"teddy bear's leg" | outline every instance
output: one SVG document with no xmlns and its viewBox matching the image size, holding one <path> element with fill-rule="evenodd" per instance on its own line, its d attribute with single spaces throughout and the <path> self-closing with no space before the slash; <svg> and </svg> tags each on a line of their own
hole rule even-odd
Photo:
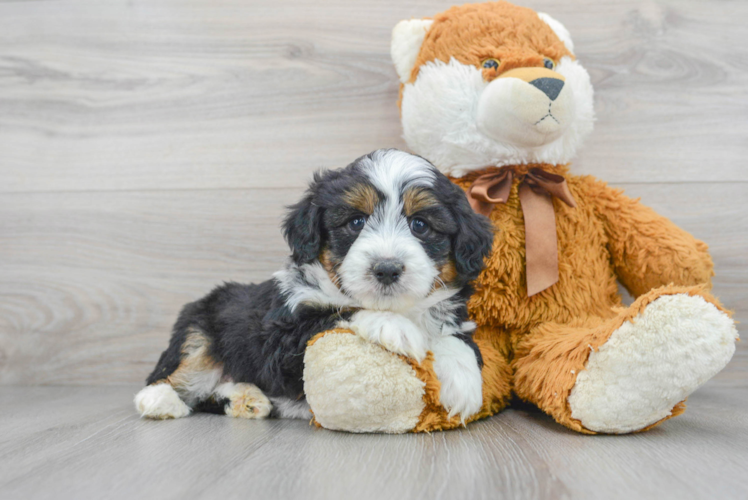
<svg viewBox="0 0 748 500">
<path fill-rule="evenodd" d="M 401 433 L 411 431 L 415 428 L 426 405 L 424 401 L 425 383 L 419 379 L 413 368 L 402 358 L 345 330 L 324 332 L 313 339 L 305 352 L 304 385 L 306 397 L 314 414 L 315 421 L 321 426 L 333 430 L 344 430 L 350 432 L 370 432 Z"/>
<path fill-rule="evenodd" d="M 592 318 L 570 325 L 548 324 L 538 327 L 518 342 L 513 365 L 515 372 L 515 391 L 520 397 L 533 403 L 567 427 L 585 433 L 626 433 L 645 430 L 684 411 L 683 403 L 690 394 L 722 369 L 732 357 L 738 335 L 733 321 L 714 299 L 696 287 L 662 287 L 639 297 L 632 306 L 607 319 Z"/>
<path fill-rule="evenodd" d="M 348 330 L 334 330 L 316 335 L 309 344 L 305 353 L 304 386 L 306 396 L 318 425 L 330 429 L 352 432 L 383 432 L 387 433 L 428 432 L 459 427 L 464 424 L 460 415 L 450 417 L 440 402 L 441 386 L 434 369 L 434 354 L 430 352 L 421 363 L 390 352 L 378 345 L 370 343 Z M 488 340 L 476 339 L 484 363 L 482 371 L 483 405 L 468 421 L 484 418 L 497 412 L 506 405 L 511 395 L 511 371 L 506 357 Z"/>
</svg>

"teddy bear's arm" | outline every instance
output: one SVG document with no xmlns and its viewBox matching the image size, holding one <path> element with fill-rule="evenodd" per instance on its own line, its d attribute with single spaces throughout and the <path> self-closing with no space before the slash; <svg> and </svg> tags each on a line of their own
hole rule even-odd
<svg viewBox="0 0 748 500">
<path fill-rule="evenodd" d="M 710 287 L 713 274 L 713 263 L 706 244 L 678 227 L 674 223 L 638 201 L 625 196 L 623 192 L 593 178 L 584 178 L 587 193 L 604 225 L 608 241 L 607 245 L 618 279 L 635 298 L 653 289 L 671 283 L 681 286 L 687 286 L 705 284 Z"/>
</svg>

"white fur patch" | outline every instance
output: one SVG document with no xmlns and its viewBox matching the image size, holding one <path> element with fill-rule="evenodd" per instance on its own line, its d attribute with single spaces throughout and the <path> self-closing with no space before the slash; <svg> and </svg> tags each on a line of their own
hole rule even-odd
<svg viewBox="0 0 748 500">
<path fill-rule="evenodd" d="M 433 186 L 436 177 L 433 166 L 422 158 L 394 149 L 381 149 L 371 153 L 371 159 L 365 157 L 361 159 L 360 165 L 374 186 L 384 193 L 388 200 L 394 202 L 395 207 L 405 190 L 415 186 L 429 187 Z"/>
<path fill-rule="evenodd" d="M 182 376 L 182 384 L 175 387 L 176 391 L 183 400 L 190 406 L 194 406 L 199 402 L 204 400 L 211 395 L 222 377 L 223 372 L 222 368 L 209 369 L 211 370 L 195 371 L 187 373 Z"/>
<path fill-rule="evenodd" d="M 359 433 L 366 432 L 405 433 L 414 428 L 424 407 L 424 384 L 407 363 L 378 346 L 367 342 L 355 335 L 345 334 L 329 334 L 319 339 L 306 350 L 304 372 L 306 398 L 313 409 L 316 420 L 325 428 Z"/>
<path fill-rule="evenodd" d="M 404 83 L 408 81 L 427 32 L 433 22 L 432 20 L 416 19 L 400 21 L 393 29 L 391 44 L 391 56 L 401 82 Z"/>
<path fill-rule="evenodd" d="M 299 401 L 288 398 L 272 398 L 270 399 L 279 418 L 300 419 L 310 420 L 312 416 L 309 404 L 306 400 Z"/>
<path fill-rule="evenodd" d="M 286 297 L 286 303 L 292 312 L 301 304 L 324 306 L 345 307 L 361 307 L 360 303 L 343 293 L 331 280 L 321 263 L 315 262 L 298 266 L 290 258 L 284 267 L 273 274 L 280 290 Z"/>
<path fill-rule="evenodd" d="M 428 345 L 427 334 L 409 319 L 399 314 L 386 311 L 368 311 L 364 310 L 354 314 L 348 325 L 356 334 L 365 340 L 378 344 L 392 352 L 410 357 L 420 362 L 425 358 Z"/>
<path fill-rule="evenodd" d="M 738 335 L 733 320 L 700 297 L 681 294 L 659 297 L 631 322 L 624 323 L 597 351 L 590 354 L 585 370 L 580 373 L 568 399 L 573 417 L 590 430 L 608 433 L 625 433 L 641 429 L 670 415 L 672 408 L 725 367 L 733 355 Z"/>
<path fill-rule="evenodd" d="M 434 357 L 434 370 L 441 384 L 440 397 L 440 402 L 449 412 L 449 417 L 459 414 L 463 422 L 468 418 L 479 411 L 482 406 L 482 382 L 481 371 L 477 363 L 476 356 L 472 348 L 459 339 L 452 336 L 440 337 L 433 343 L 432 350 Z"/>
<path fill-rule="evenodd" d="M 427 158 L 446 174 L 459 177 L 470 171 L 492 166 L 533 163 L 545 163 L 558 164 L 568 163 L 574 156 L 583 139 L 591 132 L 594 120 L 593 91 L 589 75 L 579 62 L 565 56 L 559 61 L 555 71 L 565 77 L 565 92 L 569 92 L 571 100 L 569 114 L 573 119 L 560 136 L 547 143 L 533 147 L 515 144 L 510 141 L 498 141 L 483 134 L 478 128 L 477 123 L 482 94 L 489 84 L 483 78 L 482 71 L 474 66 L 465 65 L 452 58 L 449 63 L 434 61 L 423 65 L 415 82 L 404 85 L 402 105 L 402 119 L 404 138 L 413 152 Z M 491 110 L 480 109 L 483 114 L 491 113 Z"/>
<path fill-rule="evenodd" d="M 138 392 L 134 399 L 135 407 L 142 417 L 157 419 L 181 418 L 189 415 L 192 409 L 184 403 L 174 389 L 168 383 L 158 383 L 160 384 L 150 385 L 145 387 Z"/>
</svg>

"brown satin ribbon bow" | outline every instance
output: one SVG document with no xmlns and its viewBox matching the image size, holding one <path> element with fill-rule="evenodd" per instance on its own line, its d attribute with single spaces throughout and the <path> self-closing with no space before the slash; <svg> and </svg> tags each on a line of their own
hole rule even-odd
<svg viewBox="0 0 748 500">
<path fill-rule="evenodd" d="M 532 296 L 548 288 L 559 280 L 556 223 L 552 197 L 556 197 L 572 208 L 576 208 L 576 202 L 571 194 L 563 176 L 547 172 L 539 168 L 531 168 L 519 184 L 519 197 L 525 221 L 527 293 Z M 482 175 L 475 180 L 467 193 L 471 207 L 478 213 L 489 216 L 495 204 L 507 202 L 513 181 L 513 171 L 509 168 L 503 168 L 497 171 Z"/>
</svg>

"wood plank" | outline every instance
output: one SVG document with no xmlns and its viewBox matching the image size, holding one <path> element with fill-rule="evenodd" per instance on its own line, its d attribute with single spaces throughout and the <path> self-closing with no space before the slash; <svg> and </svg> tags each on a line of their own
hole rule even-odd
<svg viewBox="0 0 748 500">
<path fill-rule="evenodd" d="M 399 19 L 431 15 L 451 5 L 451 0 L 403 2 L 330 1 L 322 8 L 312 2 L 234 1 L 107 1 L 0 2 L 0 162 L 1 192 L 55 191 L 62 190 L 204 189 L 302 186 L 310 172 L 320 166 L 342 166 L 359 155 L 379 147 L 403 147 L 397 109 L 397 80 L 388 56 L 390 29 Z M 557 16 L 575 36 L 579 59 L 589 68 L 596 88 L 597 126 L 575 165 L 580 170 L 614 182 L 725 181 L 748 180 L 740 160 L 748 156 L 748 98 L 744 19 L 748 14 L 746 2 L 728 1 L 715 8 L 709 2 L 633 0 L 629 2 L 538 0 L 524 3 Z"/>
<path fill-rule="evenodd" d="M 0 384 L 138 384 L 145 378 L 166 345 L 171 326 L 181 306 L 201 296 L 225 279 L 246 282 L 266 280 L 280 267 L 288 251 L 278 229 L 284 207 L 301 195 L 301 189 L 253 190 L 234 189 L 221 191 L 75 192 L 3 194 L 0 200 L 0 329 Z M 698 185 L 688 183 L 653 185 L 635 184 L 623 185 L 631 196 L 641 196 L 645 202 L 710 244 L 717 268 L 714 291 L 744 324 L 748 316 L 748 224 L 742 203 L 748 195 L 748 183 Z M 741 342 L 739 357 L 747 352 Z"/>
<path fill-rule="evenodd" d="M 691 396 L 687 413 L 647 433 L 625 436 L 583 436 L 558 426 L 549 417 L 521 405 L 461 430 L 413 435 L 356 435 L 316 429 L 303 421 L 248 421 L 202 414 L 175 421 L 140 421 L 130 405 L 134 387 L 0 387 L 0 496 L 5 499 L 80 498 L 291 498 L 330 499 L 357 497 L 363 500 L 378 498 L 438 500 L 452 498 L 499 499 L 632 499 L 741 499 L 748 488 L 748 478 L 741 472 L 748 457 L 748 385 L 729 388 L 714 380 Z"/>
</svg>

